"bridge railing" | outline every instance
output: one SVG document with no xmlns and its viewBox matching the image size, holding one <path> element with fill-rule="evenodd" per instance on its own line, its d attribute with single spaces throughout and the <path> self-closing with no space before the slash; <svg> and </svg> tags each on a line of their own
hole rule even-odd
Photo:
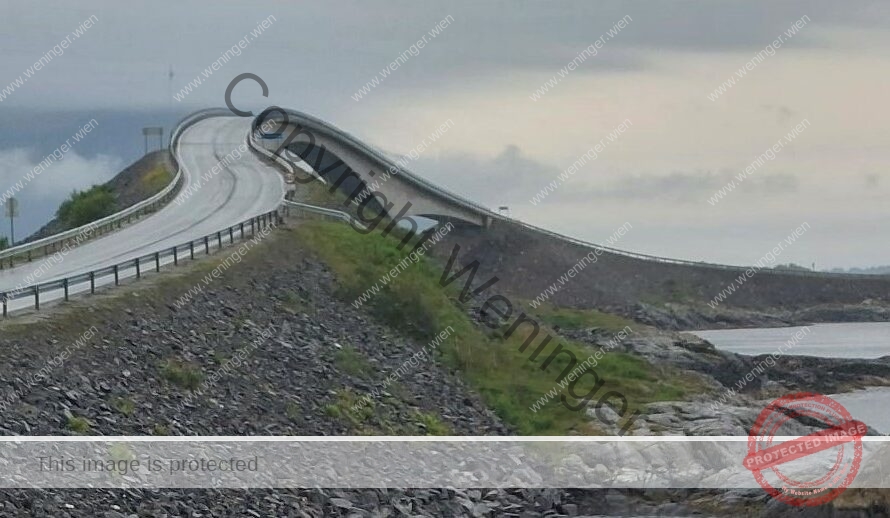
<svg viewBox="0 0 890 518">
<path fill-rule="evenodd" d="M 283 204 L 285 214 L 306 218 L 318 217 L 325 219 L 340 221 L 362 229 L 367 228 L 360 221 L 343 211 L 284 199 Z M 276 163 L 290 175 L 297 175 L 292 163 L 266 148 L 263 143 L 257 142 L 257 135 L 251 131 L 248 135 L 248 147 L 265 159 Z M 317 181 L 326 183 L 322 177 L 312 174 Z"/>
<path fill-rule="evenodd" d="M 70 296 L 81 293 L 94 294 L 98 288 L 108 285 L 118 286 L 123 279 L 131 277 L 140 278 L 148 272 L 160 272 L 162 267 L 170 265 L 177 266 L 185 259 L 193 260 L 199 255 L 208 255 L 225 247 L 255 236 L 260 231 L 280 221 L 281 213 L 277 209 L 243 221 L 237 224 L 188 242 L 140 256 L 106 267 L 42 283 L 35 284 L 0 293 L 0 302 L 2 302 L 2 314 L 5 318 L 12 310 L 32 309 L 40 310 L 41 303 L 51 299 L 68 301 Z M 10 308 L 11 303 L 25 298 L 31 302 L 23 307 Z"/>
<path fill-rule="evenodd" d="M 171 132 L 169 146 L 170 156 L 176 171 L 174 178 L 166 187 L 154 195 L 146 199 L 116 213 L 79 227 L 37 240 L 0 251 L 0 269 L 15 266 L 16 261 L 31 261 L 35 258 L 52 254 L 66 246 L 76 246 L 89 239 L 112 231 L 144 215 L 159 210 L 176 196 L 183 181 L 184 175 L 179 164 L 178 147 L 179 139 L 186 128 L 206 118 L 231 113 L 218 107 L 193 113 L 179 121 Z"/>
<path fill-rule="evenodd" d="M 541 233 L 559 240 L 625 257 L 660 263 L 732 271 L 740 274 L 755 266 L 739 266 L 669 258 L 617 249 L 564 235 L 502 215 L 466 198 L 438 186 L 407 168 L 396 164 L 385 154 L 348 133 L 327 122 L 305 113 L 294 110 L 286 110 L 289 120 L 306 125 L 311 130 L 332 134 L 362 152 L 370 156 L 388 168 L 394 168 L 397 174 L 412 183 L 421 187 L 447 201 L 475 211 L 496 221 L 510 222 L 526 229 Z M 761 267 L 757 272 L 775 275 L 789 275 L 807 277 L 856 279 L 880 277 L 874 275 L 808 271 L 804 270 L 780 270 Z"/>
</svg>

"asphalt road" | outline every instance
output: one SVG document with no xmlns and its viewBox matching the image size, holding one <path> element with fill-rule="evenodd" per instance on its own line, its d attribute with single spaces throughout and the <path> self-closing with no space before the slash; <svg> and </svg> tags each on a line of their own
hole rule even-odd
<svg viewBox="0 0 890 518">
<path fill-rule="evenodd" d="M 85 243 L 69 252 L 61 262 L 52 265 L 48 270 L 43 257 L 0 272 L 0 292 L 16 290 L 18 286 L 45 282 L 106 267 L 196 239 L 275 209 L 279 206 L 284 194 L 284 180 L 277 170 L 256 158 L 246 147 L 246 138 L 250 128 L 251 118 L 215 117 L 199 122 L 185 130 L 175 151 L 186 179 L 178 197 L 161 210 L 125 228 Z M 201 179 L 227 156 L 233 158 L 215 174 L 205 179 Z M 27 300 L 10 301 L 10 309 L 30 306 Z M 57 292 L 41 296 L 42 301 L 56 298 Z M 187 193 L 186 187 L 197 183 L 201 186 Z M 43 273 L 35 274 L 43 266 Z"/>
</svg>

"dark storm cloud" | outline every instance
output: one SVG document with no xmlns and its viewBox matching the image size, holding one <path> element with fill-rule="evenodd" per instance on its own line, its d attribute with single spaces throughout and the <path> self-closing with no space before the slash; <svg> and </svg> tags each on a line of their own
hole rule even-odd
<svg viewBox="0 0 890 518">
<path fill-rule="evenodd" d="M 717 52 L 755 50 L 763 47 L 805 14 L 813 21 L 786 46 L 821 46 L 823 33 L 814 27 L 870 27 L 888 15 L 887 2 L 777 2 L 762 0 L 739 2 L 682 1 L 664 2 L 623 1 L 589 2 L 450 2 L 446 4 L 400 1 L 377 4 L 358 1 L 256 4 L 238 1 L 202 2 L 189 1 L 138 3 L 122 8 L 118 1 L 80 2 L 75 5 L 49 0 L 37 11 L 28 4 L 11 4 L 0 19 L 0 86 L 8 83 L 90 15 L 99 17 L 95 27 L 7 102 L 14 104 L 87 104 L 173 107 L 168 94 L 167 65 L 174 65 L 173 90 L 180 89 L 266 17 L 273 14 L 278 21 L 239 56 L 207 80 L 186 102 L 191 105 L 219 104 L 226 84 L 236 75 L 247 70 L 267 78 L 274 96 L 307 99 L 320 113 L 343 108 L 341 103 L 446 16 L 451 15 L 455 21 L 385 82 L 387 92 L 459 83 L 470 89 L 475 79 L 522 70 L 551 75 L 627 14 L 633 20 L 601 49 L 600 54 L 580 67 L 580 73 L 589 74 L 658 67 L 660 51 Z"/>
</svg>

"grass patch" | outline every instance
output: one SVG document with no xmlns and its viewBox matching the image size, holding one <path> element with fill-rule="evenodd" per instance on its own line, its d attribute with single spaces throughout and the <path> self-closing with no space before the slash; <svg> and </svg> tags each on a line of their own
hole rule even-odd
<svg viewBox="0 0 890 518">
<path fill-rule="evenodd" d="M 375 414 L 375 406 L 373 401 L 362 405 L 358 408 L 354 409 L 361 399 L 361 397 L 350 389 L 342 389 L 337 391 L 335 400 L 324 407 L 325 414 L 333 418 L 338 419 L 347 423 L 360 434 L 365 435 L 378 433 L 372 421 Z"/>
<path fill-rule="evenodd" d="M 285 409 L 285 413 L 288 418 L 292 421 L 298 421 L 302 414 L 301 407 L 297 403 L 291 402 L 287 402 Z"/>
<path fill-rule="evenodd" d="M 110 401 L 110 406 L 125 416 L 130 416 L 135 410 L 135 403 L 132 399 L 120 397 L 119 398 L 115 398 Z"/>
<path fill-rule="evenodd" d="M 363 355 L 352 346 L 347 345 L 341 349 L 337 350 L 334 356 L 334 364 L 340 370 L 350 375 L 358 377 L 367 377 L 370 371 L 370 365 Z"/>
<path fill-rule="evenodd" d="M 287 291 L 281 296 L 282 305 L 286 308 L 296 313 L 307 312 L 307 304 L 298 294 L 292 291 Z"/>
<path fill-rule="evenodd" d="M 439 436 L 444 436 L 453 435 L 451 427 L 445 423 L 443 423 L 439 417 L 433 414 L 424 412 L 419 412 L 417 417 L 419 422 L 422 426 L 420 428 L 426 432 L 426 435 Z"/>
<path fill-rule="evenodd" d="M 168 170 L 166 166 L 162 164 L 158 164 L 144 175 L 140 180 L 141 186 L 147 198 L 163 190 L 173 179 L 173 174 Z"/>
<path fill-rule="evenodd" d="M 597 328 L 601 328 L 611 332 L 617 332 L 629 325 L 632 329 L 638 325 L 634 321 L 620 316 L 602 312 L 594 309 L 581 309 L 557 307 L 550 304 L 541 304 L 534 311 L 544 322 L 567 330 Z"/>
<path fill-rule="evenodd" d="M 89 432 L 91 427 L 90 422 L 86 418 L 73 416 L 68 418 L 67 423 L 67 427 L 71 430 L 79 434 L 85 434 Z"/>
<path fill-rule="evenodd" d="M 181 387 L 193 390 L 199 387 L 204 378 L 199 368 L 189 364 L 175 360 L 168 360 L 162 368 L 162 373 L 163 377 L 172 383 Z"/>
<path fill-rule="evenodd" d="M 553 344 L 535 361 L 528 360 L 532 349 L 518 352 L 528 330 L 524 325 L 508 339 L 477 328 L 467 316 L 456 296 L 465 279 L 460 279 L 445 290 L 438 284 L 443 268 L 424 258 L 403 271 L 363 306 L 376 317 L 405 332 L 427 341 L 450 325 L 454 330 L 440 347 L 443 361 L 459 370 L 498 415 L 520 433 L 527 435 L 563 435 L 600 433 L 583 411 L 570 411 L 557 401 L 551 401 L 536 412 L 530 408 L 538 399 L 552 389 L 568 362 L 567 355 L 561 353 L 545 370 L 540 367 L 554 346 Z M 363 235 L 344 225 L 324 222 L 304 223 L 295 230 L 297 240 L 313 249 L 337 274 L 339 295 L 350 302 L 406 256 L 409 249 L 397 250 L 397 241 L 374 234 Z M 640 358 L 626 353 L 609 352 L 599 362 L 595 372 L 606 382 L 597 395 L 614 390 L 626 395 L 631 411 L 652 401 L 679 400 L 701 390 L 700 382 L 678 376 L 675 372 L 657 368 Z M 581 361 L 595 351 L 582 344 L 554 339 Z M 575 391 L 583 395 L 587 390 L 580 381 Z M 597 316 L 601 320 L 615 326 L 619 321 Z M 543 325 L 536 345 L 546 330 Z M 486 280 L 476 278 L 474 287 Z M 516 307 L 512 319 L 519 314 Z"/>
</svg>

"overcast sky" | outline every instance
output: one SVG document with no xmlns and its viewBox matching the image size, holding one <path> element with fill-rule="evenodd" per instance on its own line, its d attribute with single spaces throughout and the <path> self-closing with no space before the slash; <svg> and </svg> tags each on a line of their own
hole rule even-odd
<svg viewBox="0 0 890 518">
<path fill-rule="evenodd" d="M 401 2 L 252 3 L 243 1 L 122 3 L 118 2 L 3 2 L 0 20 L 0 91 L 94 14 L 98 22 L 0 103 L 0 193 L 77 129 L 76 116 L 60 128 L 46 122 L 53 111 L 77 112 L 87 120 L 92 112 L 126 118 L 137 136 L 141 122 L 133 113 L 175 114 L 222 104 L 225 87 L 238 73 L 251 72 L 262 76 L 271 90 L 267 100 L 256 85 L 245 83 L 234 92 L 237 104 L 257 108 L 273 103 L 315 114 L 391 153 L 408 153 L 446 120 L 454 125 L 408 167 L 489 206 L 508 205 L 515 217 L 580 238 L 602 243 L 627 221 L 634 227 L 614 245 L 636 251 L 689 259 L 744 264 L 756 261 L 805 221 L 812 227 L 778 259 L 822 268 L 890 264 L 888 221 L 890 109 L 890 2 L 866 2 L 745 0 L 740 2 Z M 117 131 L 99 132 L 44 174 L 31 192 L 49 214 L 70 189 L 105 180 L 133 159 L 138 146 L 122 150 Z M 529 200 L 624 120 L 631 120 L 630 128 L 535 206 Z M 707 200 L 804 119 L 809 126 L 714 206 Z M 628 24 L 536 101 L 531 95 L 623 17 Z M 270 16 L 273 24 L 206 80 L 200 72 Z M 425 34 L 429 42 L 356 102 L 355 93 Z M 47 135 L 30 144 L 14 137 L 23 110 L 39 114 Z M 785 43 L 740 78 L 735 73 L 781 35 Z M 197 77 L 203 82 L 180 102 L 171 96 Z M 737 83 L 713 101 L 708 95 L 732 76 Z M 427 33 L 449 14 L 454 20 L 434 38 Z M 790 38 L 785 32 L 801 18 L 805 24 Z"/>
</svg>

